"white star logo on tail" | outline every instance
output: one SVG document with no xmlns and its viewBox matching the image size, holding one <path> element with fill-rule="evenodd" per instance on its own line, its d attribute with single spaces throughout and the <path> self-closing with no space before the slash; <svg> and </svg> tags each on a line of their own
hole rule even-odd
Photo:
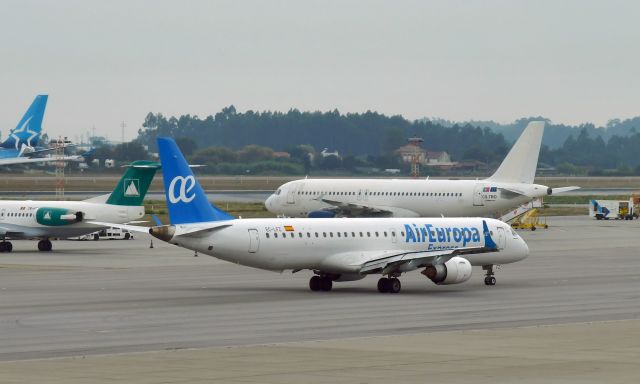
<svg viewBox="0 0 640 384">
<path fill-rule="evenodd" d="M 14 138 L 15 142 L 15 147 L 18 151 L 20 148 L 21 138 L 16 134 L 24 132 L 31 135 L 31 136 L 27 138 L 26 143 L 27 146 L 31 147 L 31 140 L 38 136 L 39 132 L 33 131 L 30 128 L 29 124 L 33 116 L 29 116 L 24 122 L 21 126 L 15 129 L 11 132 L 10 136 Z"/>
</svg>

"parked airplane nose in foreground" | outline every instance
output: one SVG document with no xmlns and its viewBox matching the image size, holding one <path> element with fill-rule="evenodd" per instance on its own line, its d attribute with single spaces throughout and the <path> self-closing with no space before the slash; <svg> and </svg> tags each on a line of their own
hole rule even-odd
<svg viewBox="0 0 640 384">
<path fill-rule="evenodd" d="M 498 216 L 508 210 L 539 197 L 570 191 L 579 187 L 550 188 L 544 185 L 533 184 L 544 128 L 544 122 L 531 122 L 518 139 L 498 169 L 491 177 L 481 180 L 344 179 L 302 179 L 289 182 L 281 186 L 267 200 L 265 205 L 268 210 L 276 214 L 292 217 L 332 217 L 336 216 L 357 217 L 425 217 Z"/>
<path fill-rule="evenodd" d="M 308 283 L 312 291 L 329 291 L 334 282 L 359 280 L 371 274 L 383 275 L 378 282 L 378 291 L 398 293 L 402 287 L 399 278 L 403 273 L 419 270 L 434 283 L 441 285 L 463 283 L 471 278 L 472 266 L 482 266 L 486 273 L 485 285 L 496 284 L 493 265 L 517 262 L 528 256 L 528 248 L 522 238 L 506 224 L 498 220 L 485 218 L 368 218 L 314 219 L 310 218 L 236 219 L 211 204 L 173 140 L 159 137 L 158 144 L 161 161 L 165 191 L 171 225 L 148 228 L 131 226 L 119 226 L 131 230 L 146 231 L 164 241 L 238 264 L 273 271 L 291 271 L 311 270 L 314 274 Z"/>
</svg>

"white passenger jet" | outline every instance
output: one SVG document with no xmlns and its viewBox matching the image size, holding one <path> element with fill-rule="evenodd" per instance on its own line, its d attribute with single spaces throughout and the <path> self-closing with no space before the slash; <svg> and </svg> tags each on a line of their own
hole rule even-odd
<svg viewBox="0 0 640 384">
<path fill-rule="evenodd" d="M 143 204 L 144 197 L 159 165 L 155 162 L 145 161 L 136 161 L 129 165 L 126 171 L 114 189 L 110 194 L 100 196 L 83 201 L 52 201 L 10 200 L 0 201 L 0 252 L 11 252 L 13 248 L 12 243 L 6 239 L 40 239 L 38 246 L 39 251 L 52 251 L 52 245 L 50 238 L 64 238 L 85 235 L 107 227 L 88 223 L 93 220 L 109 221 L 116 223 L 126 223 L 142 218 L 145 212 Z"/>
<path fill-rule="evenodd" d="M 539 197 L 574 190 L 580 187 L 549 188 L 543 185 L 533 184 L 537 165 L 544 127 L 544 122 L 530 122 L 496 171 L 490 178 L 479 180 L 382 179 L 302 179 L 289 182 L 281 186 L 265 202 L 266 208 L 273 213 L 289 217 L 332 217 L 336 216 L 357 217 L 427 217 L 444 216 L 449 217 L 498 216 L 508 210 Z"/>
<path fill-rule="evenodd" d="M 516 262 L 527 257 L 529 250 L 523 239 L 506 224 L 494 219 L 472 218 L 362 218 L 236 219 L 211 204 L 173 140 L 166 138 L 157 138 L 165 190 L 171 225 L 148 228 L 123 225 L 118 226 L 126 229 L 148 232 L 155 237 L 173 244 L 235 263 L 272 271 L 290 270 L 294 271 L 311 270 L 315 273 L 308 283 L 312 291 L 330 291 L 333 282 L 359 280 L 370 274 L 376 274 L 384 276 L 378 281 L 378 291 L 398 293 L 401 288 L 399 275 L 421 268 L 423 274 L 436 284 L 453 284 L 465 282 L 471 277 L 472 266 L 482 266 L 486 272 L 485 285 L 495 285 L 494 265 Z M 96 223 L 103 226 L 111 223 Z"/>
</svg>

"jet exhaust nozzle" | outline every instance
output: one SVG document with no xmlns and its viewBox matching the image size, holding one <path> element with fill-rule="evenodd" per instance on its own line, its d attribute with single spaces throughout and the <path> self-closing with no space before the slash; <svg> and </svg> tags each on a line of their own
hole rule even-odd
<svg viewBox="0 0 640 384">
<path fill-rule="evenodd" d="M 552 195 L 553 189 L 550 187 L 548 187 L 547 190 L 547 195 Z"/>
<path fill-rule="evenodd" d="M 172 239 L 175 233 L 175 226 L 171 225 L 165 225 L 161 226 L 154 226 L 149 229 L 149 234 L 163 241 L 168 242 Z"/>
</svg>

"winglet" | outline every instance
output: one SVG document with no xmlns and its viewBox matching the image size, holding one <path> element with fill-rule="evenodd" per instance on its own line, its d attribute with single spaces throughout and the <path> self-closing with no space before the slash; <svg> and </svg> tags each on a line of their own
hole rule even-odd
<svg viewBox="0 0 640 384">
<path fill-rule="evenodd" d="M 483 230 L 485 241 L 485 247 L 488 248 L 493 249 L 497 249 L 497 245 L 496 244 L 491 237 L 491 233 L 488 228 L 487 224 L 485 220 L 483 220 Z"/>
</svg>

